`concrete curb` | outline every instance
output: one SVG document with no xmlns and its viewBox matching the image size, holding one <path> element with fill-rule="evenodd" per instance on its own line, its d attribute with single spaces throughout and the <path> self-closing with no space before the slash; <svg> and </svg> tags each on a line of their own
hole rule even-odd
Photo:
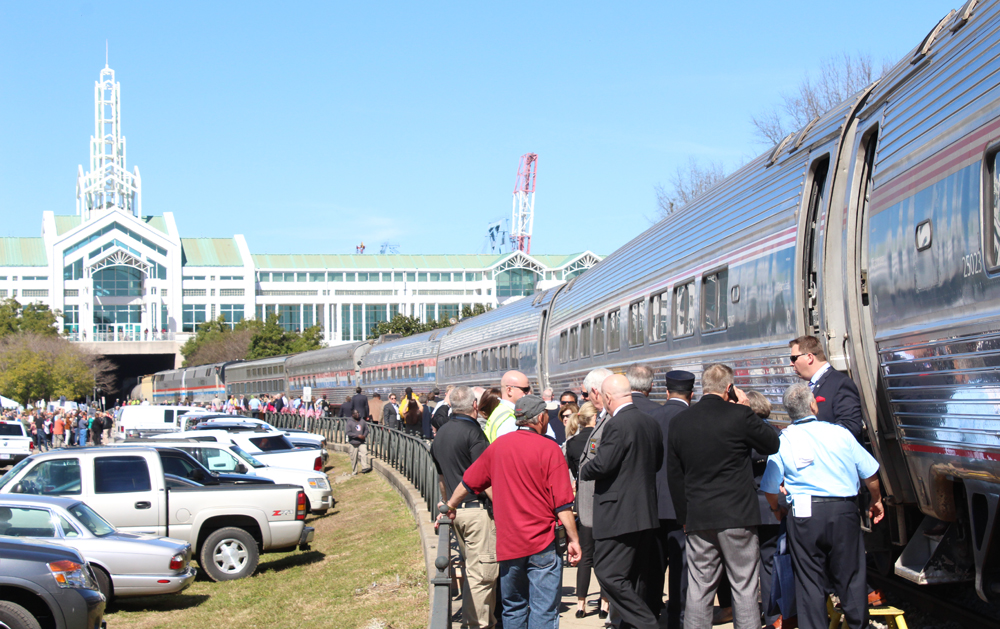
<svg viewBox="0 0 1000 629">
<path fill-rule="evenodd" d="M 433 586 L 431 582 L 435 577 L 437 573 L 434 563 L 438 553 L 437 547 L 438 538 L 431 515 L 426 507 L 424 499 L 416 488 L 399 472 L 381 460 L 369 454 L 369 462 L 373 469 L 378 473 L 400 494 L 414 518 L 419 533 L 426 566 L 429 590 L 433 593 Z M 346 454 L 350 452 L 348 444 L 330 443 L 327 448 Z"/>
</svg>

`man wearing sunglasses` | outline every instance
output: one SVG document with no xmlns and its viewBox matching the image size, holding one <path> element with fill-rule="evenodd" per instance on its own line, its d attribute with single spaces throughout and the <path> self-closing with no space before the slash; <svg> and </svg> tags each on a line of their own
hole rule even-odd
<svg viewBox="0 0 1000 629">
<path fill-rule="evenodd" d="M 488 419 L 486 424 L 485 431 L 487 438 L 491 443 L 501 436 L 518 429 L 513 415 L 516 402 L 532 392 L 528 378 L 521 372 L 512 370 L 505 373 L 501 380 L 501 400 Z M 550 425 L 546 430 L 546 436 L 556 439 L 553 430 Z"/>
<path fill-rule="evenodd" d="M 860 398 L 857 387 L 848 376 L 832 368 L 818 339 L 813 336 L 803 336 L 793 340 L 789 344 L 791 350 L 790 361 L 797 375 L 808 382 L 810 388 L 817 401 L 819 409 L 816 417 L 820 420 L 842 426 L 850 431 L 856 438 L 860 439 L 863 423 Z"/>
</svg>

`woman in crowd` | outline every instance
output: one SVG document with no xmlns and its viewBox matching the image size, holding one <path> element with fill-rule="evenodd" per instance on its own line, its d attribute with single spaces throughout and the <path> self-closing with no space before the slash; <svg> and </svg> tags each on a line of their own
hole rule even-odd
<svg viewBox="0 0 1000 629">
<path fill-rule="evenodd" d="M 480 415 L 478 419 L 481 428 L 484 428 L 489 417 L 500 402 L 501 396 L 501 390 L 497 387 L 492 387 L 483 392 L 480 399 L 478 407 Z"/>
<path fill-rule="evenodd" d="M 598 412 L 592 403 L 587 402 L 575 413 L 576 405 L 571 403 L 562 405 L 560 409 L 560 416 L 565 418 L 567 427 L 566 457 L 567 463 L 574 480 L 577 480 L 581 459 L 595 425 Z M 576 618 L 584 618 L 586 614 L 586 597 L 589 590 L 594 559 L 594 541 L 592 528 L 583 526 L 578 519 L 577 527 L 582 555 L 577 567 L 576 583 L 577 605 Z M 609 602 L 602 596 L 600 604 L 600 618 L 606 618 Z"/>
</svg>

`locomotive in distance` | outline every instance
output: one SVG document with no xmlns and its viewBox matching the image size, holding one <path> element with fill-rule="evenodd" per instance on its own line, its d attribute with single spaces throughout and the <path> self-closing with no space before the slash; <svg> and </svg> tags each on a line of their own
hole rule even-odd
<svg viewBox="0 0 1000 629">
<path fill-rule="evenodd" d="M 702 196 L 650 228 L 584 274 L 566 283 L 446 328 L 410 337 L 340 345 L 298 355 L 161 372 L 150 378 L 155 401 L 209 400 L 216 394 L 301 393 L 304 386 L 338 404 L 359 385 L 369 394 L 397 392 L 408 386 L 418 393 L 451 384 L 494 385 L 508 368 L 525 372 L 534 388 L 578 389 L 586 373 L 599 365 L 618 371 L 640 361 L 660 373 L 681 368 L 699 375 L 706 364 L 722 361 L 735 367 L 738 386 L 767 394 L 782 423 L 781 392 L 797 379 L 788 360 L 788 340 L 807 333 L 821 337 L 834 368 L 848 373 L 859 386 L 865 418 L 864 440 L 881 464 L 880 477 L 887 494 L 888 518 L 871 532 L 867 546 L 893 561 L 896 574 L 921 584 L 973 581 L 981 599 L 997 601 L 1000 590 L 1000 223 L 1000 3 L 971 0 L 935 25 L 921 43 L 881 79 L 789 136 Z M 663 378 L 658 377 L 653 397 L 665 398 Z"/>
</svg>

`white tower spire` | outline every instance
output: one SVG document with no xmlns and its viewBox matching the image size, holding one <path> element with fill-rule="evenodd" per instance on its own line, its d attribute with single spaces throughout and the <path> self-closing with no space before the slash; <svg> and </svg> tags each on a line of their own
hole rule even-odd
<svg viewBox="0 0 1000 629">
<path fill-rule="evenodd" d="M 77 213 L 86 221 L 113 210 L 131 213 L 138 218 L 142 218 L 141 203 L 141 180 L 138 168 L 129 174 L 126 165 L 125 137 L 121 135 L 120 106 L 120 83 L 115 81 L 114 71 L 107 66 L 107 51 L 106 47 L 106 67 L 100 71 L 100 80 L 95 83 L 95 134 L 91 137 L 90 160 L 90 170 L 85 175 L 82 166 L 78 166 L 77 199 Z"/>
</svg>

